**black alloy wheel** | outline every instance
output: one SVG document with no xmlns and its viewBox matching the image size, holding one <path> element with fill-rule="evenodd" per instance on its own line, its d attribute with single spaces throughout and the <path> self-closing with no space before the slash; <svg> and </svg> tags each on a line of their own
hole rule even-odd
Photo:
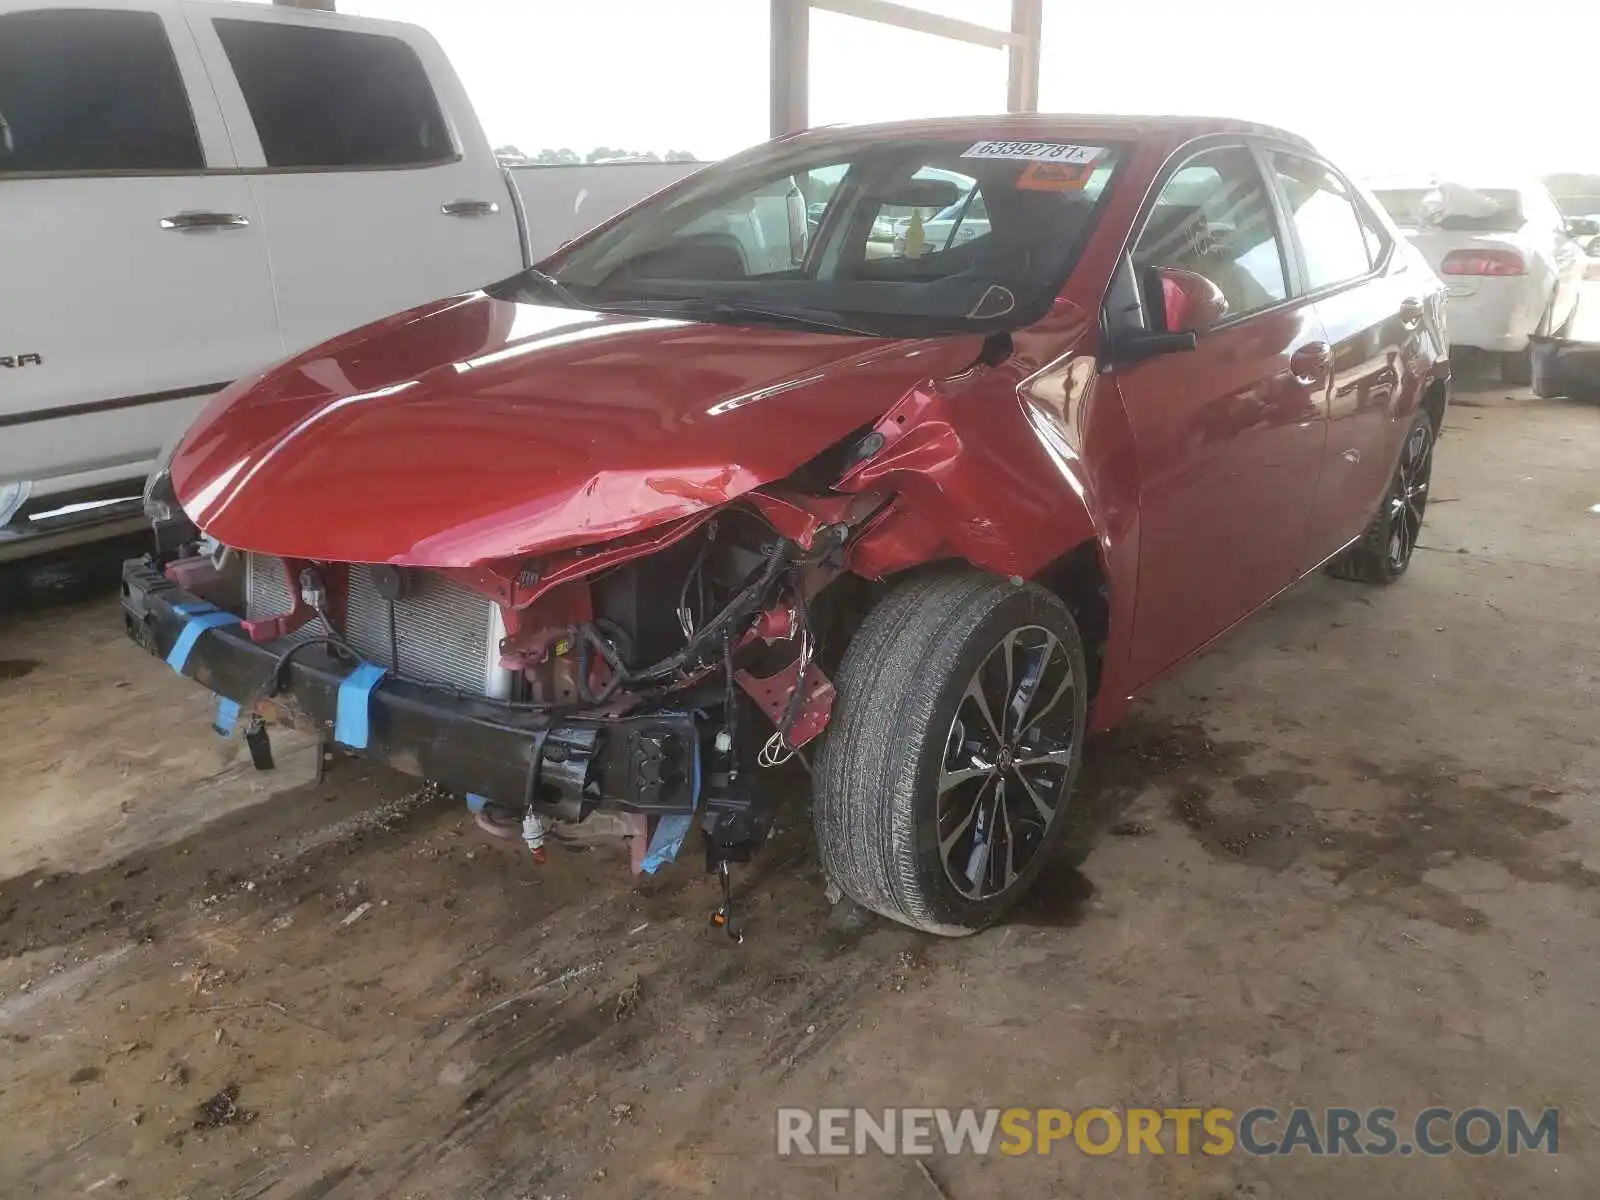
<svg viewBox="0 0 1600 1200">
<path fill-rule="evenodd" d="M 1437 432 L 1427 411 L 1419 410 L 1405 439 L 1391 484 L 1365 534 L 1328 564 L 1327 571 L 1338 578 L 1377 584 L 1390 584 L 1404 575 L 1417 549 L 1428 500 Z"/>
</svg>

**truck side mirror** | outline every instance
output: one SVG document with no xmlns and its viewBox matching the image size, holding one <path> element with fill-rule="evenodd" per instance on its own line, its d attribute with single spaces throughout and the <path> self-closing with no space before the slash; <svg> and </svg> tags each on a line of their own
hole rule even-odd
<svg viewBox="0 0 1600 1200">
<path fill-rule="evenodd" d="M 789 254 L 791 265 L 798 266 L 804 263 L 808 249 L 811 231 L 810 221 L 804 196 L 798 187 L 791 187 L 786 196 L 786 206 L 789 242 Z"/>
</svg>

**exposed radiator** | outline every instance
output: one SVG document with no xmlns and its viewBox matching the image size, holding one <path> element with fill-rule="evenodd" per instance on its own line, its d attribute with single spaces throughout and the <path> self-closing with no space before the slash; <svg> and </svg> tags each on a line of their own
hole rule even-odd
<svg viewBox="0 0 1600 1200">
<path fill-rule="evenodd" d="M 498 607 L 484 597 L 440 576 L 419 572 L 411 573 L 408 595 L 395 603 L 395 623 L 399 642 L 401 671 L 416 679 L 455 686 L 466 692 L 503 699 L 510 695 L 510 674 L 499 665 L 499 643 L 505 632 Z M 350 586 L 345 640 L 366 659 L 385 666 L 391 665 L 388 603 L 376 593 L 369 568 L 359 564 L 349 567 Z M 246 615 L 252 619 L 286 613 L 294 606 L 282 559 L 249 553 L 246 577 Z M 297 643 L 322 634 L 321 622 L 313 622 L 283 640 Z"/>
</svg>

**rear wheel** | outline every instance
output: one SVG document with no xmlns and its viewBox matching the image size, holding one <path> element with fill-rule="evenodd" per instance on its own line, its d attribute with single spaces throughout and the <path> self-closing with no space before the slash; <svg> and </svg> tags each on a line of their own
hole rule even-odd
<svg viewBox="0 0 1600 1200">
<path fill-rule="evenodd" d="M 913 927 L 946 935 L 971 933 L 992 923 L 1020 898 L 1048 863 L 1065 827 L 1064 816 L 1081 757 L 1087 706 L 1085 659 L 1077 627 L 1062 600 L 1035 584 L 1016 585 L 974 572 L 948 572 L 913 580 L 894 590 L 871 612 L 852 641 L 838 673 L 838 699 L 817 768 L 816 829 L 823 868 L 831 881 L 861 905 Z"/>
<path fill-rule="evenodd" d="M 1406 439 L 1393 481 L 1365 535 L 1328 564 L 1328 572 L 1338 578 L 1377 584 L 1389 584 L 1405 573 L 1416 549 L 1427 504 L 1436 431 L 1427 410 L 1419 409 Z"/>
</svg>

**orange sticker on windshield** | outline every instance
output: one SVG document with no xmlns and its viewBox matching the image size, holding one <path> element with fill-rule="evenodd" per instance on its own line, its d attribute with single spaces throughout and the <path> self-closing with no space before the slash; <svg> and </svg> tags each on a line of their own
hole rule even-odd
<svg viewBox="0 0 1600 1200">
<path fill-rule="evenodd" d="M 1079 191 L 1084 189 L 1094 168 L 1094 163 L 1061 163 L 1038 161 L 1029 164 L 1021 174 L 1015 186 L 1018 190 L 1035 191 Z"/>
</svg>

